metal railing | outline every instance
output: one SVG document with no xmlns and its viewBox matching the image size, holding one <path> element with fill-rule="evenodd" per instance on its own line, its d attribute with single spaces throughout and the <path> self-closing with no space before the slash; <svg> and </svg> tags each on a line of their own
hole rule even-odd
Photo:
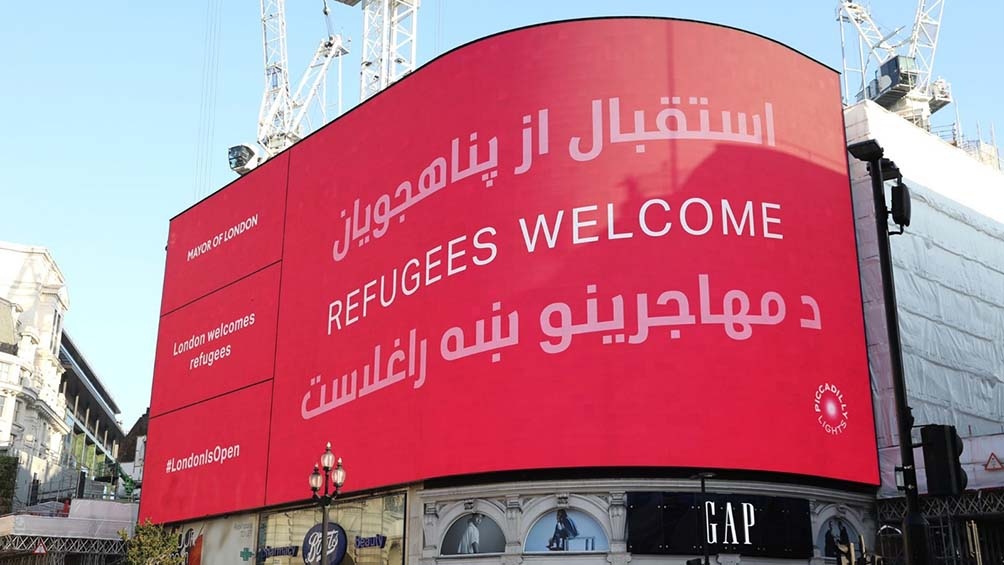
<svg viewBox="0 0 1004 565">
<path fill-rule="evenodd" d="M 950 565 L 1004 564 L 1004 520 L 1000 519 L 1004 511 L 1004 490 L 983 490 L 975 492 L 967 492 L 959 496 L 925 497 L 921 500 L 923 513 L 927 522 L 927 536 L 929 544 L 929 555 L 935 563 Z M 884 528 L 877 538 L 877 552 L 885 558 L 884 565 L 898 565 L 904 563 L 901 536 L 896 534 L 895 528 Z M 879 500 L 878 509 L 880 523 L 896 525 L 901 521 L 906 506 L 903 498 Z"/>
<path fill-rule="evenodd" d="M 1004 170 L 1004 161 L 1001 157 L 1001 150 L 992 142 L 983 141 L 980 137 L 974 138 L 963 135 L 957 122 L 930 128 L 930 132 L 948 143 L 965 151 L 970 157 L 999 171 Z"/>
</svg>

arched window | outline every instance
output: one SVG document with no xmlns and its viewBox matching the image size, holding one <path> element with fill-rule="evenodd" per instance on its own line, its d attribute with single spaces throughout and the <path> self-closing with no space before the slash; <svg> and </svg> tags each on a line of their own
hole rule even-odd
<svg viewBox="0 0 1004 565">
<path fill-rule="evenodd" d="M 501 553 L 505 551 L 505 537 L 501 529 L 495 521 L 480 513 L 464 514 L 454 522 L 447 531 L 440 547 L 441 555 L 459 555 Z"/>
<path fill-rule="evenodd" d="M 524 544 L 524 552 L 542 552 L 565 551 L 577 552 L 592 551 L 608 551 L 609 543 L 603 529 L 592 517 L 582 511 L 571 509 L 559 509 L 542 515 L 530 530 Z"/>
</svg>

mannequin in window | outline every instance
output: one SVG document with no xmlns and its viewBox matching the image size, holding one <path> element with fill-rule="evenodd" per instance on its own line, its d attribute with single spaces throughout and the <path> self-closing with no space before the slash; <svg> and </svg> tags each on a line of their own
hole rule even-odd
<svg viewBox="0 0 1004 565">
<path fill-rule="evenodd" d="M 568 549 L 567 540 L 577 536 L 578 532 L 573 520 L 567 514 L 566 510 L 562 509 L 557 512 L 555 529 L 553 534 L 548 543 L 548 550 L 555 551 L 564 551 Z"/>
<path fill-rule="evenodd" d="M 468 524 L 459 544 L 457 554 L 474 554 L 479 553 L 479 526 L 482 520 L 482 514 L 472 514 L 468 519 Z"/>
<path fill-rule="evenodd" d="M 834 526 L 832 521 L 828 523 L 824 539 L 824 551 L 823 555 L 826 557 L 837 557 L 837 548 L 836 543 L 837 537 Z"/>
</svg>

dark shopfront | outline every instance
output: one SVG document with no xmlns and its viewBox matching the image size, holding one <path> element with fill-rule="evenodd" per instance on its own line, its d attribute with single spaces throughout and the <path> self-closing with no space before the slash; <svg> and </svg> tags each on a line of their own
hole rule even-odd
<svg viewBox="0 0 1004 565">
<path fill-rule="evenodd" d="M 406 490 L 335 500 L 329 518 L 345 534 L 337 536 L 346 552 L 338 565 L 542 565 L 559 559 L 566 565 L 682 565 L 707 553 L 711 563 L 838 563 L 840 546 L 852 543 L 860 551 L 862 533 L 871 548 L 873 502 L 868 495 L 807 486 L 711 480 L 706 494 L 691 480 L 598 479 L 566 481 L 530 481 L 433 488 L 414 486 Z M 251 563 L 266 565 L 301 565 L 310 553 L 322 517 L 318 507 L 300 507 L 215 518 L 176 526 L 180 549 L 190 562 L 204 565 Z"/>
</svg>

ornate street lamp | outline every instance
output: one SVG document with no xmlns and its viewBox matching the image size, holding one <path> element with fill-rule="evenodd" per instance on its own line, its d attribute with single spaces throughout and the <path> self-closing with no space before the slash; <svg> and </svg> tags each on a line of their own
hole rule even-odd
<svg viewBox="0 0 1004 565">
<path fill-rule="evenodd" d="M 328 527 L 328 508 L 336 497 L 340 494 L 340 490 L 345 481 L 346 473 L 342 465 L 342 460 L 339 456 L 336 461 L 331 449 L 331 445 L 328 441 L 325 451 L 320 458 L 320 464 L 315 464 L 313 471 L 309 477 L 309 484 L 312 491 L 312 497 L 322 509 L 322 538 L 321 565 L 328 565 L 327 557 L 329 552 Z"/>
</svg>

